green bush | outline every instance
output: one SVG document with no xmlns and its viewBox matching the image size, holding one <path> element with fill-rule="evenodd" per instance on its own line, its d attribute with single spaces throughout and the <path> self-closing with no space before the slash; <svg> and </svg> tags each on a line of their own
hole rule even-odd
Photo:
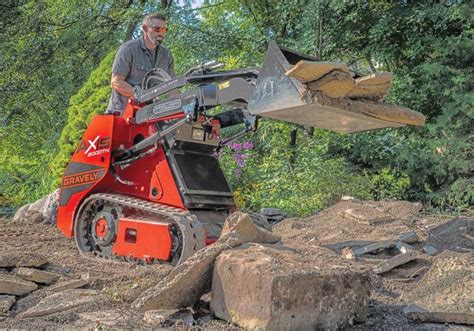
<svg viewBox="0 0 474 331">
<path fill-rule="evenodd" d="M 83 86 L 75 95 L 71 97 L 68 109 L 67 108 L 68 118 L 66 124 L 63 129 L 58 142 L 59 150 L 51 164 L 54 179 L 51 189 L 56 189 L 59 185 L 61 177 L 71 157 L 91 119 L 98 114 L 104 113 L 107 107 L 111 91 L 110 85 L 111 69 L 115 52 L 111 52 L 102 60 L 97 69 L 94 70 L 87 81 Z"/>
</svg>

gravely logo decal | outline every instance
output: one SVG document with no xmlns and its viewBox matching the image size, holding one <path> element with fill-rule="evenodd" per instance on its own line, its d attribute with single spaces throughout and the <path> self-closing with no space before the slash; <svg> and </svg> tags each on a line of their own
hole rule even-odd
<svg viewBox="0 0 474 331">
<path fill-rule="evenodd" d="M 98 135 L 92 140 L 88 140 L 87 145 L 84 140 L 81 140 L 81 141 L 76 151 L 76 153 L 83 151 L 86 156 L 89 157 L 98 155 L 110 152 L 110 137 L 104 137 L 100 138 L 100 135 Z"/>
<path fill-rule="evenodd" d="M 64 188 L 90 183 L 97 181 L 100 177 L 100 172 L 104 170 L 102 169 L 97 169 L 85 172 L 84 172 L 63 177 L 62 182 L 62 188 Z"/>
</svg>

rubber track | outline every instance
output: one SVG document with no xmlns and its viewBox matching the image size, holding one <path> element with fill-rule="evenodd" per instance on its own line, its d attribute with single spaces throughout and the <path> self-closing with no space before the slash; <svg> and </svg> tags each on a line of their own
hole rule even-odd
<svg viewBox="0 0 474 331">
<path fill-rule="evenodd" d="M 131 208 L 166 217 L 164 221 L 178 226 L 182 236 L 182 250 L 177 265 L 179 265 L 196 252 L 205 246 L 205 232 L 204 227 L 195 216 L 184 210 L 151 202 L 122 195 L 99 193 L 88 197 L 81 206 L 78 215 L 81 215 L 84 207 L 94 200 L 102 200 Z M 105 256 L 97 254 L 97 256 L 108 259 L 123 260 L 114 256 Z M 136 259 L 130 258 L 125 258 L 126 261 L 135 262 L 140 262 Z"/>
</svg>

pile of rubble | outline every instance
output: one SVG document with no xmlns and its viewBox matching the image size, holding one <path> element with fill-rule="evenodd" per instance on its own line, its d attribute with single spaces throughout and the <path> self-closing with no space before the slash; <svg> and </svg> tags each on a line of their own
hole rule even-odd
<svg viewBox="0 0 474 331">
<path fill-rule="evenodd" d="M 453 323 L 470 325 L 474 324 L 472 310 L 474 262 L 473 251 L 474 222 L 472 218 L 433 217 L 420 212 L 421 205 L 402 201 L 361 201 L 346 197 L 341 202 L 308 218 L 280 218 L 269 223 L 262 220 L 253 221 L 246 213 L 236 213 L 227 219 L 221 237 L 216 243 L 201 250 L 175 269 L 165 265 L 139 265 L 83 259 L 72 242 L 62 237 L 55 228 L 31 220 L 26 230 L 24 221 L 0 223 L 0 249 L 8 254 L 0 254 L 0 312 L 6 317 L 0 317 L 0 327 L 14 328 L 51 327 L 104 328 L 149 328 L 177 326 L 268 330 L 305 329 L 412 328 L 419 322 Z"/>
<path fill-rule="evenodd" d="M 17 297 L 24 296 L 40 288 L 46 288 L 49 294 L 53 294 L 74 288 L 78 288 L 87 285 L 87 281 L 83 279 L 79 279 L 65 282 L 57 282 L 62 275 L 40 269 L 49 262 L 47 259 L 40 255 L 32 253 L 16 253 L 18 254 L 4 255 L 0 256 L 0 316 L 8 316 L 10 308 L 15 304 Z M 60 311 L 60 307 L 54 307 L 45 309 L 34 309 L 26 311 L 21 315 L 24 317 L 33 317 Z M 72 304 L 64 308 L 66 309 L 74 305 Z M 52 295 L 53 298 L 60 295 Z M 42 307 L 48 306 L 43 303 Z"/>
</svg>

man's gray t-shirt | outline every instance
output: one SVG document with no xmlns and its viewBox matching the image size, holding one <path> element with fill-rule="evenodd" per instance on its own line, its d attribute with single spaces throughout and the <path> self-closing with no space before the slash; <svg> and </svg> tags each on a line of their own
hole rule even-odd
<svg viewBox="0 0 474 331">
<path fill-rule="evenodd" d="M 151 68 L 160 68 L 166 71 L 171 77 L 175 77 L 174 66 L 174 61 L 170 50 L 160 45 L 156 47 L 154 51 L 147 48 L 142 37 L 141 38 L 128 41 L 119 48 L 116 54 L 112 69 L 112 73 L 125 77 L 125 81 L 134 86 L 140 86 L 145 75 Z M 128 97 L 123 96 L 112 88 L 112 92 L 107 109 L 107 113 L 112 113 L 115 111 L 123 112 L 128 101 Z"/>
</svg>

